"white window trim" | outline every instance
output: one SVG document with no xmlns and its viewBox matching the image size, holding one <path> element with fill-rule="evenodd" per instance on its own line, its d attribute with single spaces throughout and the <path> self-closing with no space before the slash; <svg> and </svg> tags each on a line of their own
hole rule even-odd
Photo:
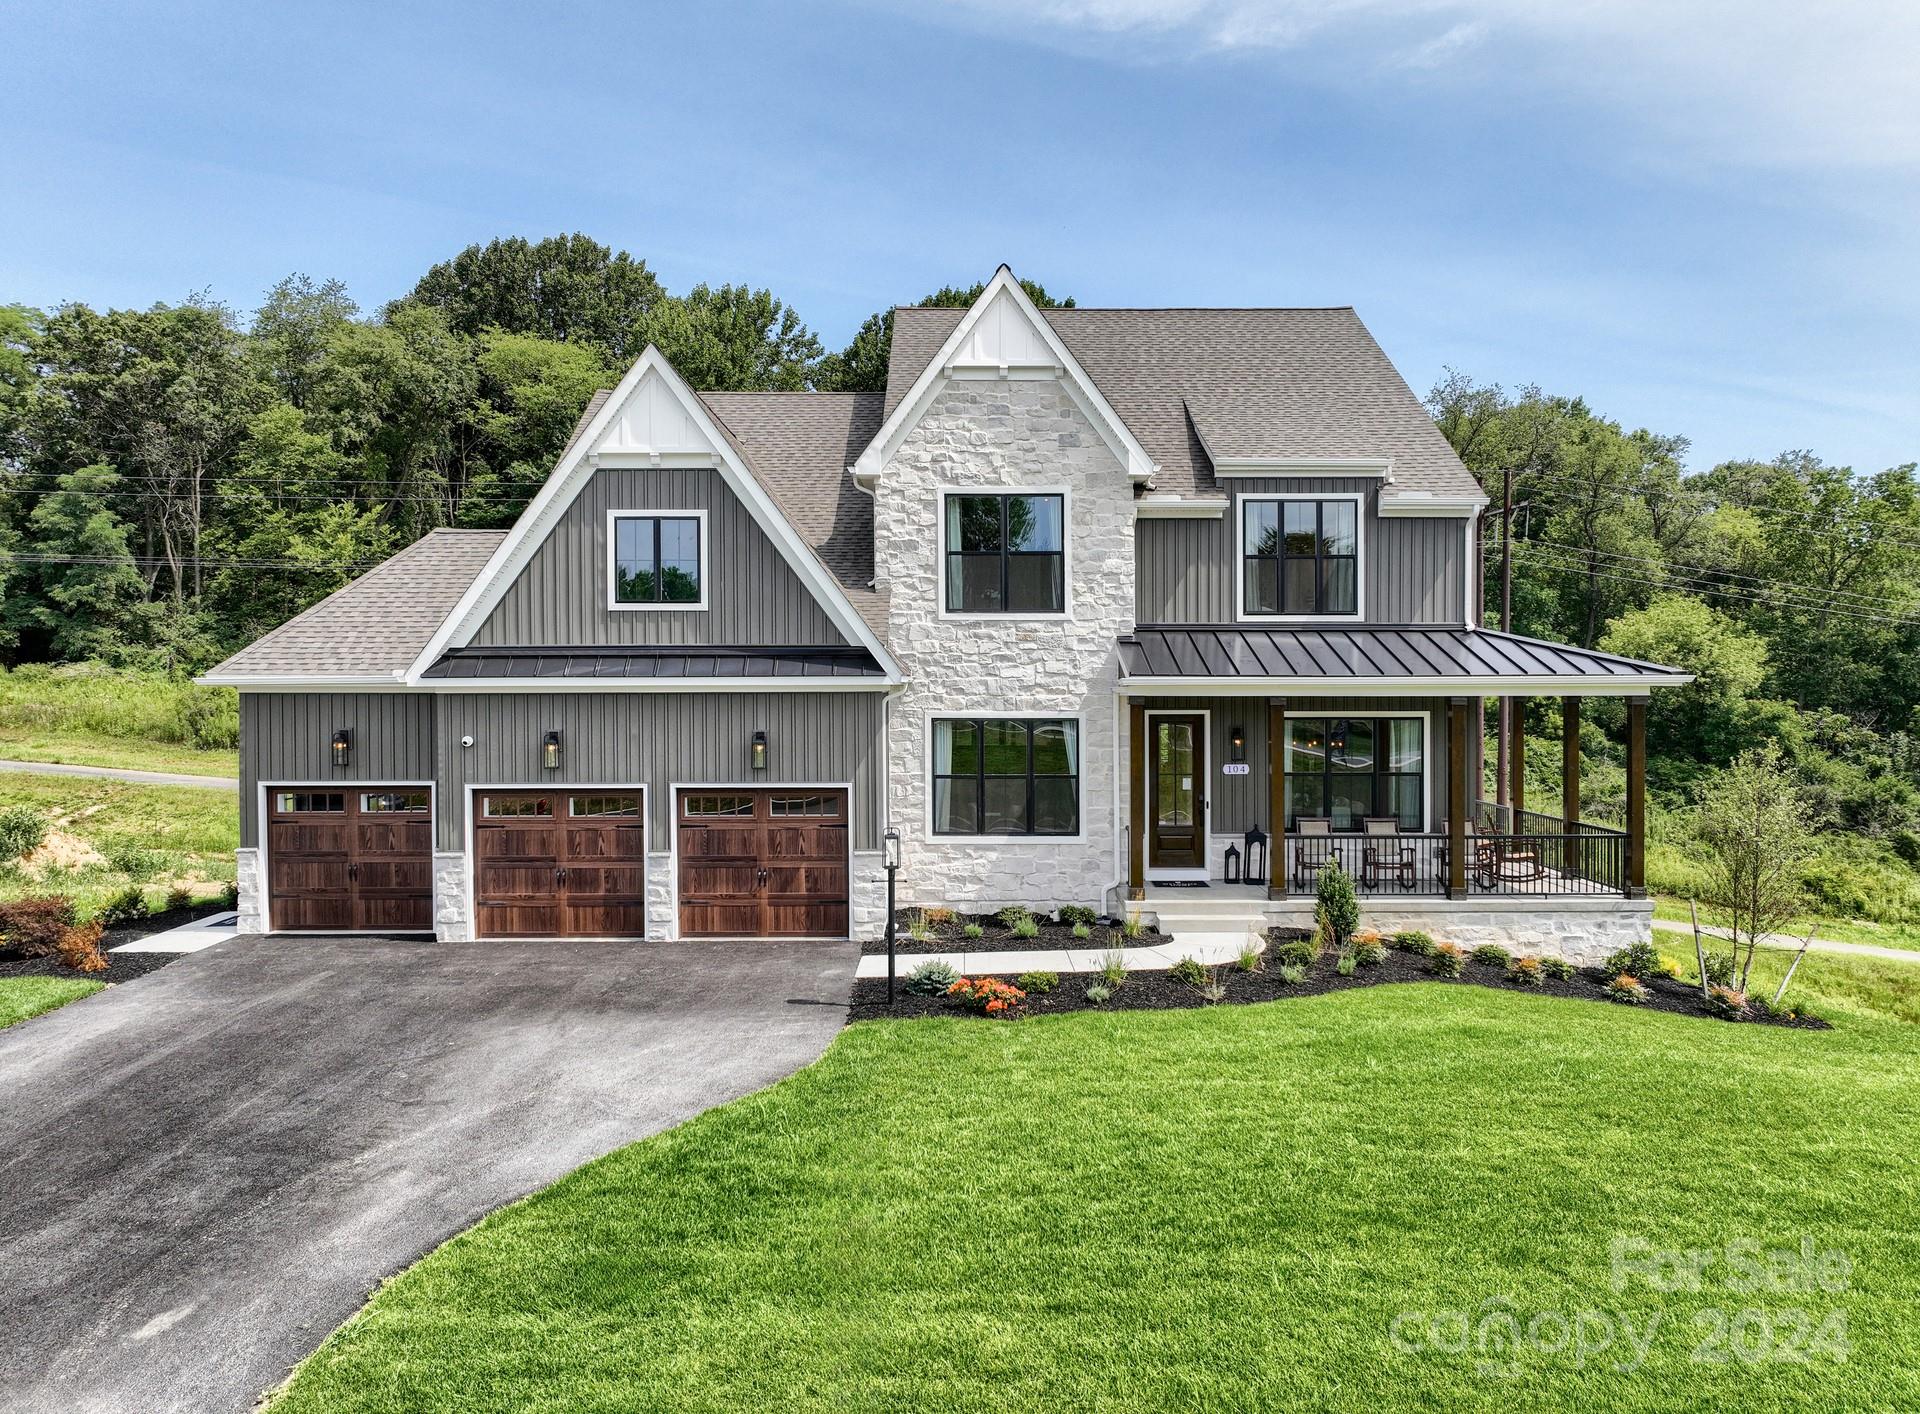
<svg viewBox="0 0 1920 1414">
<path fill-rule="evenodd" d="M 936 591 L 940 619 L 954 621 L 997 622 L 1058 622 L 1072 620 L 1073 613 L 1072 492 L 1067 486 L 943 486 L 939 489 L 937 538 Z M 947 601 L 947 524 L 946 503 L 955 496 L 1059 496 L 1062 500 L 1062 545 L 1063 609 L 1058 612 L 987 612 L 950 610 Z"/>
<path fill-rule="evenodd" d="M 1363 493 L 1258 493 L 1237 497 L 1232 555 L 1236 621 L 1251 623 L 1356 624 L 1365 623 L 1367 571 L 1366 497 Z M 1326 614 L 1270 614 L 1248 612 L 1245 602 L 1245 508 L 1252 502 L 1310 502 L 1348 501 L 1355 506 L 1355 544 L 1356 610 L 1350 613 Z"/>
<path fill-rule="evenodd" d="M 1211 708 L 1145 708 L 1144 725 L 1147 739 L 1144 745 L 1145 769 L 1142 786 L 1147 795 L 1143 806 L 1148 836 L 1143 843 L 1144 878 L 1148 881 L 1210 881 L 1211 806 L 1213 802 L 1210 773 L 1213 767 L 1212 716 Z M 1205 769 L 1198 774 L 1203 818 L 1200 823 L 1203 859 L 1199 866 L 1166 866 L 1153 864 L 1154 821 L 1152 785 L 1156 739 L 1154 719 L 1158 717 L 1190 717 L 1196 715 L 1202 718 L 1201 740 Z"/>
<path fill-rule="evenodd" d="M 1041 847 L 1086 842 L 1088 805 L 1086 753 L 1087 739 L 1084 714 L 1044 711 L 1020 712 L 997 706 L 973 711 L 942 711 L 928 714 L 925 729 L 925 758 L 923 774 L 925 842 L 930 845 Z M 938 721 L 969 721 L 1073 722 L 1076 729 L 1076 751 L 1078 758 L 1077 832 L 1073 834 L 989 834 L 957 835 L 935 831 L 935 729 Z"/>
<path fill-rule="evenodd" d="M 1413 718 L 1422 722 L 1422 828 L 1416 834 L 1432 834 L 1438 822 L 1434 803 L 1435 767 L 1432 751 L 1434 729 L 1433 712 L 1416 710 L 1323 710 L 1288 710 L 1283 713 L 1283 733 L 1281 742 L 1269 744 L 1270 768 L 1284 768 L 1287 739 L 1285 723 L 1294 720 L 1309 720 Z M 1284 830 L 1284 816 L 1278 833 L 1281 838 L 1291 838 Z M 1336 837 L 1348 837 L 1352 832 L 1336 832 Z M 1288 806 L 1283 794 L 1282 807 L 1283 813 Z"/>
<path fill-rule="evenodd" d="M 609 611 L 694 612 L 707 611 L 710 599 L 711 569 L 708 510 L 701 508 L 654 508 L 650 509 L 616 509 L 607 511 L 606 528 L 606 598 Z M 617 601 L 617 524 L 620 519 L 641 517 L 695 519 L 698 526 L 699 583 L 700 598 L 694 603 L 630 603 Z"/>
</svg>

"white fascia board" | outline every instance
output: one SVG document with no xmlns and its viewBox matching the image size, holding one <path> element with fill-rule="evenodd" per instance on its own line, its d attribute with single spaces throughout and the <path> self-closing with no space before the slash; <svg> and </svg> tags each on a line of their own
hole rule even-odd
<svg viewBox="0 0 1920 1414">
<path fill-rule="evenodd" d="M 1311 477 L 1338 476 L 1391 478 L 1391 458 L 1214 457 L 1209 453 L 1217 478 L 1273 478 L 1294 476 Z"/>
<path fill-rule="evenodd" d="M 1443 496 L 1420 493 L 1395 492 L 1382 494 L 1378 502 L 1378 514 L 1383 517 L 1410 517 L 1453 518 L 1475 516 L 1489 504 L 1486 496 Z"/>
<path fill-rule="evenodd" d="M 396 690 L 407 686 L 402 677 L 404 669 L 376 675 L 258 674 L 208 672 L 194 679 L 198 685 L 232 687 L 244 690 L 296 690 L 319 691 L 346 690 Z"/>
<path fill-rule="evenodd" d="M 1002 265 L 850 469 L 856 483 L 870 489 L 894 451 L 947 380 L 954 378 L 1058 377 L 1135 482 L 1147 482 L 1159 469 L 1055 331 L 1026 294 L 1008 266 Z M 994 365 L 956 365 L 955 358 L 997 296 L 1006 292 L 1023 311 L 1052 355 L 1052 364 Z"/>
<path fill-rule="evenodd" d="M 1161 519 L 1217 518 L 1225 515 L 1231 503 L 1225 499 L 1212 499 L 1150 496 L 1138 499 L 1134 504 L 1137 517 Z"/>
<path fill-rule="evenodd" d="M 577 496 L 594 469 L 603 466 L 695 464 L 715 466 L 793 570 L 800 576 L 850 643 L 869 648 L 890 679 L 901 675 L 888 649 L 853 609 L 834 579 L 740 458 L 697 396 L 658 349 L 650 343 L 562 458 L 496 551 L 406 673 L 408 683 L 422 685 L 422 673 L 450 647 L 465 646 L 542 542 L 552 523 Z M 715 451 L 712 455 L 630 453 L 593 455 L 589 451 L 649 373 L 656 373 Z"/>
<path fill-rule="evenodd" d="M 1654 688 L 1675 687 L 1694 681 L 1690 673 L 1631 677 L 1500 677 L 1484 676 L 1449 678 L 1220 678 L 1145 676 L 1121 678 L 1116 687 L 1123 694 L 1151 693 L 1202 696 L 1262 696 L 1284 694 L 1329 697 L 1556 695 L 1591 696 L 1636 696 Z"/>
</svg>

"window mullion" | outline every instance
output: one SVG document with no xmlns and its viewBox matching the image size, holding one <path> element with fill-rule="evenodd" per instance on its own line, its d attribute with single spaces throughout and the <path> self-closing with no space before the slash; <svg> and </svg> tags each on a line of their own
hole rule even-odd
<svg viewBox="0 0 1920 1414">
<path fill-rule="evenodd" d="M 656 603 L 663 602 L 664 578 L 662 562 L 662 531 L 663 517 L 652 517 L 651 522 L 652 533 L 653 583 L 653 598 Z"/>
</svg>

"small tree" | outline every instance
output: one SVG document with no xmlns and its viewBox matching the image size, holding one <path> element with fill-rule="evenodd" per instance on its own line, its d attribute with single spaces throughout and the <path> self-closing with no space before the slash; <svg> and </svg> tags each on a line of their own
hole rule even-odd
<svg viewBox="0 0 1920 1414">
<path fill-rule="evenodd" d="M 1335 859 L 1320 871 L 1317 882 L 1315 916 L 1322 938 L 1335 949 L 1342 948 L 1358 927 L 1359 907 L 1352 879 Z"/>
<path fill-rule="evenodd" d="M 1815 847 L 1810 814 L 1791 773 L 1783 766 L 1778 744 L 1771 743 L 1741 755 L 1723 774 L 1702 788 L 1695 831 L 1713 855 L 1705 874 L 1704 898 L 1729 929 L 1738 989 L 1745 992 L 1759 942 L 1781 931 L 1803 908 L 1802 869 Z"/>
</svg>

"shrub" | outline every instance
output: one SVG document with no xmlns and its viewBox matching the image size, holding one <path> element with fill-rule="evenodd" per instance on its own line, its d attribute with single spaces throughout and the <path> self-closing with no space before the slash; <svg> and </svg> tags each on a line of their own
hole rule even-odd
<svg viewBox="0 0 1920 1414">
<path fill-rule="evenodd" d="M 1653 974 L 1666 979 L 1677 979 L 1681 974 L 1681 967 L 1678 961 L 1666 953 L 1659 953 L 1656 958 Z"/>
<path fill-rule="evenodd" d="M 28 897 L 0 904 L 0 933 L 4 933 L 8 946 L 27 957 L 45 957 L 56 953 L 63 934 L 78 922 L 73 899 L 63 895 Z"/>
<path fill-rule="evenodd" d="M 32 807 L 22 805 L 0 810 L 0 861 L 16 860 L 29 854 L 43 842 L 47 831 L 46 821 Z"/>
<path fill-rule="evenodd" d="M 1088 940 L 1091 936 L 1091 926 L 1083 922 L 1079 922 L 1072 925 L 1072 936 L 1077 940 Z"/>
<path fill-rule="evenodd" d="M 110 867 L 136 881 L 142 881 L 152 876 L 159 869 L 159 857 L 155 852 L 122 840 L 114 840 L 101 846 L 101 852 Z"/>
<path fill-rule="evenodd" d="M 1088 984 L 1085 990 L 1085 995 L 1088 1001 L 1096 1005 L 1103 1004 L 1111 997 L 1112 989 L 1103 982 L 1096 981 Z"/>
<path fill-rule="evenodd" d="M 1272 949 L 1274 956 L 1283 964 L 1306 968 L 1317 958 L 1319 951 L 1318 943 L 1310 940 L 1298 939 L 1282 942 Z"/>
<path fill-rule="evenodd" d="M 1032 911 L 1023 906 L 1015 905 L 1001 909 L 996 917 L 1002 926 L 1013 931 L 1022 920 L 1029 921 L 1033 918 Z"/>
<path fill-rule="evenodd" d="M 1061 923 L 1077 927 L 1082 926 L 1090 929 L 1097 917 L 1095 910 L 1089 907 L 1077 905 L 1067 905 L 1060 908 L 1059 915 Z"/>
<path fill-rule="evenodd" d="M 1445 977 L 1458 977 L 1463 970 L 1465 955 L 1461 948 L 1454 944 L 1442 942 L 1435 945 L 1429 959 L 1429 970 L 1435 975 Z"/>
<path fill-rule="evenodd" d="M 1355 940 L 1350 950 L 1358 965 L 1367 967 L 1380 965 L 1384 961 L 1386 953 L 1385 945 L 1376 937 L 1370 938 L 1362 937 Z"/>
<path fill-rule="evenodd" d="M 193 897 L 191 891 L 183 885 L 176 885 L 169 890 L 166 897 L 165 907 L 169 910 L 185 908 L 191 906 L 193 902 Z"/>
<path fill-rule="evenodd" d="M 1622 972 L 1611 977 L 1606 986 L 1606 991 L 1611 999 L 1628 1005 L 1641 1005 L 1649 1000 L 1650 994 L 1647 988 L 1630 973 Z"/>
<path fill-rule="evenodd" d="M 1051 971 L 1031 971 L 1022 974 L 1016 979 L 1018 987 L 1029 993 L 1047 994 L 1056 990 L 1060 982 L 1059 973 Z"/>
<path fill-rule="evenodd" d="M 1352 880 L 1336 859 L 1319 872 L 1316 893 L 1315 919 L 1334 947 L 1342 947 L 1357 928 L 1359 920 L 1359 907 Z"/>
<path fill-rule="evenodd" d="M 1348 948 L 1341 951 L 1336 962 L 1336 971 L 1339 976 L 1350 977 L 1354 975 L 1357 967 L 1356 955 L 1352 949 Z"/>
<path fill-rule="evenodd" d="M 1009 926 L 1014 937 L 1024 940 L 1031 940 L 1038 936 L 1040 929 L 1038 922 L 1031 914 L 1017 919 Z"/>
<path fill-rule="evenodd" d="M 1128 973 L 1128 968 L 1122 952 L 1117 949 L 1110 949 L 1102 956 L 1099 974 L 1108 985 L 1116 987 L 1123 983 Z"/>
<path fill-rule="evenodd" d="M 1708 953 L 1706 957 L 1706 980 L 1710 986 L 1731 987 L 1737 962 L 1731 953 Z"/>
<path fill-rule="evenodd" d="M 239 900 L 239 892 L 237 882 L 229 882 L 223 884 L 220 896 L 221 905 L 228 909 L 237 908 Z"/>
<path fill-rule="evenodd" d="M 1260 971 L 1263 965 L 1261 949 L 1249 940 L 1241 949 L 1235 960 L 1235 965 L 1242 973 L 1254 973 Z"/>
<path fill-rule="evenodd" d="M 1288 986 L 1297 986 L 1305 979 L 1306 969 L 1300 965 L 1288 963 L 1280 966 L 1277 971 L 1277 977 L 1282 984 Z"/>
<path fill-rule="evenodd" d="M 947 989 L 946 996 L 955 1004 L 987 1016 L 1011 1017 L 1027 995 L 1017 986 L 994 977 L 959 978 Z"/>
<path fill-rule="evenodd" d="M 1736 1019 L 1745 1014 L 1747 1007 L 1746 994 L 1728 986 L 1709 986 L 1705 1003 L 1711 1012 L 1726 1019 Z"/>
<path fill-rule="evenodd" d="M 1145 932 L 1145 925 L 1141 914 L 1131 910 L 1124 917 L 1121 924 L 1121 930 L 1124 937 L 1128 939 L 1137 939 L 1143 936 Z"/>
<path fill-rule="evenodd" d="M 907 973 L 905 985 L 909 991 L 926 996 L 938 996 L 944 994 L 959 978 L 957 971 L 948 963 L 943 960 L 934 959 L 918 964 Z"/>
<path fill-rule="evenodd" d="M 1603 966 L 1608 978 L 1614 978 L 1626 973 L 1637 979 L 1658 974 L 1658 953 L 1651 943 L 1642 941 L 1634 943 L 1609 955 Z"/>
<path fill-rule="evenodd" d="M 1205 985 L 1209 980 L 1210 974 L 1199 962 L 1190 956 L 1184 956 L 1170 968 L 1168 974 L 1172 981 L 1197 988 Z"/>
<path fill-rule="evenodd" d="M 1430 934 L 1416 929 L 1395 933 L 1392 938 L 1392 944 L 1395 948 L 1417 956 L 1430 956 L 1436 944 Z"/>
<path fill-rule="evenodd" d="M 1569 961 L 1559 957 L 1544 957 L 1539 960 L 1541 969 L 1546 977 L 1562 981 L 1571 980 L 1575 973 L 1575 968 Z"/>
<path fill-rule="evenodd" d="M 229 749 L 239 746 L 239 709 L 237 692 L 230 688 L 211 688 L 195 685 L 187 689 L 180 698 L 176 709 L 178 738 L 201 749 Z"/>
<path fill-rule="evenodd" d="M 98 919 L 82 924 L 76 924 L 64 930 L 57 943 L 57 956 L 62 965 L 86 975 L 108 970 L 109 962 L 100 946 L 104 930 Z"/>
<path fill-rule="evenodd" d="M 1498 945 L 1484 944 L 1474 948 L 1470 955 L 1473 962 L 1485 966 L 1505 968 L 1511 960 L 1511 955 L 1507 949 Z"/>
<path fill-rule="evenodd" d="M 968 940 L 980 940 L 984 935 L 984 927 L 977 923 L 970 922 L 962 928 L 962 936 Z"/>
<path fill-rule="evenodd" d="M 1910 867 L 1920 869 L 1920 834 L 1910 829 L 1898 829 L 1893 832 L 1890 841 L 1895 854 Z"/>
<path fill-rule="evenodd" d="M 1539 987 L 1543 985 L 1546 975 L 1541 959 L 1530 956 L 1512 957 L 1507 966 L 1505 976 L 1507 981 L 1516 985 L 1531 987 Z"/>
<path fill-rule="evenodd" d="M 137 884 L 128 886 L 111 897 L 99 910 L 96 916 L 105 926 L 116 926 L 148 917 L 149 909 L 144 890 Z"/>
</svg>

